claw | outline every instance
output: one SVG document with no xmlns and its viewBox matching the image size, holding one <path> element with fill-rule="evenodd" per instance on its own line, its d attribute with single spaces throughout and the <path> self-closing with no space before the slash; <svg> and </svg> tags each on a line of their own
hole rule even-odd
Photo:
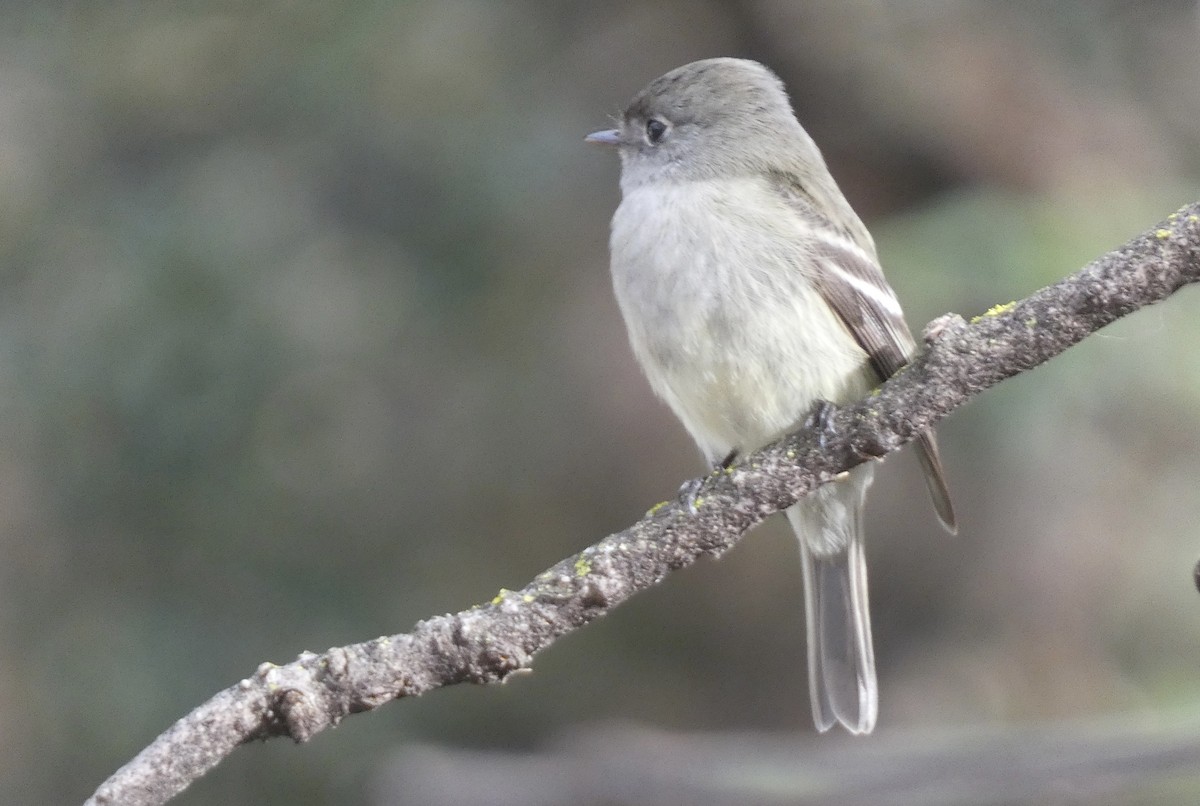
<svg viewBox="0 0 1200 806">
<path fill-rule="evenodd" d="M 698 494 L 704 483 L 703 479 L 691 479 L 683 484 L 678 493 L 678 498 L 687 508 L 690 514 L 694 515 L 698 514 L 698 503 L 701 499 Z"/>
<path fill-rule="evenodd" d="M 690 514 L 694 515 L 698 513 L 698 506 L 703 500 L 699 493 L 706 479 L 693 479 L 684 483 L 680 488 L 678 494 L 678 500 L 686 506 Z M 728 472 L 740 454 L 740 449 L 735 447 L 718 463 L 714 465 L 712 473 L 716 475 Z"/>
<path fill-rule="evenodd" d="M 804 424 L 806 428 L 817 431 L 818 445 L 821 450 L 825 450 L 827 437 L 832 437 L 836 434 L 832 420 L 838 409 L 830 402 L 819 398 L 815 403 L 813 409 L 805 420 Z"/>
</svg>

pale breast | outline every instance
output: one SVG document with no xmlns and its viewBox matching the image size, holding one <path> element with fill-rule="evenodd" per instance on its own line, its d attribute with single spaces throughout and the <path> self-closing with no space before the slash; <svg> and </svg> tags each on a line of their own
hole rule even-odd
<svg viewBox="0 0 1200 806">
<path fill-rule="evenodd" d="M 841 401 L 861 396 L 875 383 L 865 355 L 837 317 L 813 289 L 805 276 L 807 256 L 806 225 L 754 180 L 725 180 L 638 188 L 626 194 L 614 217 L 611 244 L 614 288 L 636 354 L 656 392 L 666 400 L 711 460 L 734 448 L 752 450 L 795 425 L 807 413 L 816 398 Z"/>
</svg>

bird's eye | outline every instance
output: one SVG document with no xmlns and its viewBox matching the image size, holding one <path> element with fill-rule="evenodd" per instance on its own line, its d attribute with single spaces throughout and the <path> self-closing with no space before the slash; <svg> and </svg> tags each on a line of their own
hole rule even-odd
<svg viewBox="0 0 1200 806">
<path fill-rule="evenodd" d="M 647 141 L 652 145 L 658 145 L 664 138 L 668 130 L 668 125 L 664 122 L 655 118 L 648 120 L 645 127 L 646 137 Z"/>
</svg>

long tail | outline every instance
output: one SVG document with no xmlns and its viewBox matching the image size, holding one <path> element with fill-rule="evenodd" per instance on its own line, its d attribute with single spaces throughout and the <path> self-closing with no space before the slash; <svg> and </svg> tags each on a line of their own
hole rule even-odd
<svg viewBox="0 0 1200 806">
<path fill-rule="evenodd" d="M 800 539 L 805 591 L 810 695 L 816 726 L 822 733 L 838 722 L 855 735 L 873 731 L 878 711 L 878 694 L 871 633 L 861 515 L 863 498 L 870 475 L 826 486 L 787 512 Z"/>
</svg>

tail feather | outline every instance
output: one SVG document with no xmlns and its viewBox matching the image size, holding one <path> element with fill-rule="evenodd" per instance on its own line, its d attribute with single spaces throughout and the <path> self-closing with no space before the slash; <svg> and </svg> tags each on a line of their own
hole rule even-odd
<svg viewBox="0 0 1200 806">
<path fill-rule="evenodd" d="M 865 473 L 858 478 L 830 485 L 788 511 L 788 516 L 800 539 L 805 593 L 810 695 L 816 726 L 822 732 L 839 723 L 856 735 L 873 731 L 878 711 L 878 694 L 870 622 L 866 566 L 863 546 L 861 518 L 863 497 L 871 476 Z"/>
<path fill-rule="evenodd" d="M 855 545 L 834 555 L 816 555 L 806 546 L 801 547 L 805 571 L 810 693 L 816 726 L 822 733 L 839 722 L 854 734 L 868 734 L 874 729 L 878 708 L 878 697 L 866 586 L 866 571 L 861 541 L 855 541 Z"/>
</svg>

